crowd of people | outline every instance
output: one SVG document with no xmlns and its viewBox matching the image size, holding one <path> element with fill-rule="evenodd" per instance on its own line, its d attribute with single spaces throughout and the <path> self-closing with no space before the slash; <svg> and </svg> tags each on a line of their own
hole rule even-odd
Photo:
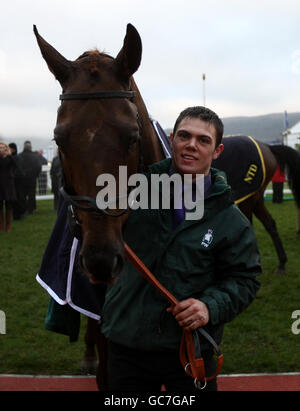
<svg viewBox="0 0 300 411">
<path fill-rule="evenodd" d="M 33 151 L 31 141 L 25 141 L 22 153 L 18 153 L 17 145 L 14 143 L 6 144 L 0 141 L 0 232 L 10 232 L 12 220 L 22 220 L 28 215 L 33 214 L 36 210 L 36 201 L 37 183 L 38 185 L 38 193 L 42 195 L 46 194 L 47 188 L 47 172 L 42 170 L 42 166 L 48 164 L 47 160 L 43 155 L 43 151 Z M 55 156 L 52 162 L 50 173 L 52 189 L 54 196 L 54 209 L 57 210 L 58 194 L 61 182 L 61 175 L 59 157 Z"/>
</svg>

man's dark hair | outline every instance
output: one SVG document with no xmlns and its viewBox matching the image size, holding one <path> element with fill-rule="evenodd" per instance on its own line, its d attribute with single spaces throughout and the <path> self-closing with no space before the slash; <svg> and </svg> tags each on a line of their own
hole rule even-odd
<svg viewBox="0 0 300 411">
<path fill-rule="evenodd" d="M 173 135 L 175 136 L 176 131 L 180 122 L 185 118 L 197 118 L 213 125 L 216 131 L 216 148 L 220 143 L 221 145 L 224 129 L 223 123 L 216 113 L 209 109 L 205 107 L 201 106 L 196 106 L 194 107 L 189 107 L 182 111 L 178 117 L 175 123 L 173 131 Z"/>
<path fill-rule="evenodd" d="M 24 142 L 24 151 L 32 151 L 32 147 L 31 142 L 27 140 L 27 141 Z"/>
</svg>

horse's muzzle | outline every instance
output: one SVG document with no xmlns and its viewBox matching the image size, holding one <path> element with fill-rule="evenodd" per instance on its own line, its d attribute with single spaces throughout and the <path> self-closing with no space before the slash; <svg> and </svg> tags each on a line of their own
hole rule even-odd
<svg viewBox="0 0 300 411">
<path fill-rule="evenodd" d="M 122 255 L 117 251 L 112 249 L 100 250 L 92 245 L 88 245 L 81 250 L 79 257 L 79 262 L 83 271 L 87 274 L 89 278 L 91 283 L 96 284 L 102 283 L 103 284 L 109 285 L 113 284 L 116 280 L 122 269 L 124 264 L 124 259 Z"/>
</svg>

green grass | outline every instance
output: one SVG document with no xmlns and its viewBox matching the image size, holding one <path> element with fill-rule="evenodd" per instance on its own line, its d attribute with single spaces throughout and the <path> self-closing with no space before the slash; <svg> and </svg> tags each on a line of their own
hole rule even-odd
<svg viewBox="0 0 300 411">
<path fill-rule="evenodd" d="M 254 218 L 254 226 L 258 241 L 262 262 L 263 272 L 260 278 L 261 286 L 256 299 L 245 312 L 240 315 L 231 323 L 226 325 L 222 347 L 224 354 L 224 373 L 285 372 L 300 371 L 299 359 L 300 335 L 294 335 L 291 330 L 292 323 L 296 320 L 291 319 L 292 312 L 300 308 L 300 297 L 299 248 L 300 240 L 296 235 L 296 209 L 293 201 L 286 201 L 281 204 L 266 203 L 269 210 L 274 218 L 288 257 L 287 270 L 286 275 L 278 275 L 274 273 L 277 266 L 277 257 L 271 240 L 260 222 Z"/>
<path fill-rule="evenodd" d="M 52 201 L 38 201 L 38 212 L 24 220 L 13 223 L 11 234 L 0 233 L 0 309 L 6 313 L 6 335 L 0 335 L 0 374 L 4 373 L 57 375 L 62 374 L 79 374 L 80 362 L 84 352 L 83 335 L 85 328 L 86 319 L 82 317 L 81 334 L 77 343 L 69 343 L 68 337 L 44 330 L 44 322 L 49 300 L 47 292 L 36 282 L 35 277 L 40 265 L 43 253 L 55 220 L 55 214 L 52 209 Z M 262 257 L 263 273 L 260 277 L 261 287 L 256 300 L 238 317 L 231 324 L 226 324 L 222 346 L 224 357 L 224 365 L 222 373 L 247 373 L 300 371 L 299 361 L 300 335 L 294 335 L 290 330 L 294 320 L 290 318 L 294 310 L 300 310 L 300 297 L 299 250 L 300 240 L 296 236 L 296 209 L 293 201 L 286 201 L 282 204 L 273 204 L 268 200 L 267 206 L 275 219 L 288 256 L 287 274 L 283 276 L 274 274 L 277 264 L 277 257 L 270 238 L 260 223 L 254 219 L 254 224 Z"/>
<path fill-rule="evenodd" d="M 49 294 L 34 280 L 41 262 L 42 256 L 55 220 L 55 215 L 51 201 L 44 200 L 37 203 L 38 211 L 22 221 L 13 221 L 11 233 L 0 233 L 0 309 L 6 313 L 6 335 L 0 335 L 0 373 L 43 374 L 78 374 L 84 347 L 81 335 L 78 343 L 69 343 L 68 337 L 44 330 L 44 322 L 49 300 Z"/>
</svg>

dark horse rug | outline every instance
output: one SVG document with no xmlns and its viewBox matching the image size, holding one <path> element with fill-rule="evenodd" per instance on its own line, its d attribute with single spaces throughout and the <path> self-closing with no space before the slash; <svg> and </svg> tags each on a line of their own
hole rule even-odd
<svg viewBox="0 0 300 411">
<path fill-rule="evenodd" d="M 73 237 L 69 228 L 67 214 L 68 202 L 61 197 L 59 207 L 58 216 L 53 230 L 44 254 L 40 268 L 36 278 L 39 284 L 49 293 L 51 297 L 46 318 L 45 327 L 49 330 L 68 335 L 71 341 L 76 341 L 78 337 L 80 322 L 80 313 L 99 321 L 101 320 L 101 310 L 105 299 L 106 286 L 91 284 L 88 278 L 82 271 L 78 262 L 78 256 L 81 245 L 79 240 Z M 164 152 L 165 157 L 171 157 L 171 151 L 169 139 L 160 125 L 156 120 L 151 119 L 152 124 Z"/>
<path fill-rule="evenodd" d="M 227 176 L 227 180 L 232 189 L 234 202 L 238 204 L 251 196 L 261 188 L 265 180 L 265 166 L 262 154 L 257 143 L 253 138 L 248 136 L 236 135 L 236 136 L 223 137 L 224 150 L 218 159 L 213 161 L 212 166 L 225 172 Z"/>
</svg>

